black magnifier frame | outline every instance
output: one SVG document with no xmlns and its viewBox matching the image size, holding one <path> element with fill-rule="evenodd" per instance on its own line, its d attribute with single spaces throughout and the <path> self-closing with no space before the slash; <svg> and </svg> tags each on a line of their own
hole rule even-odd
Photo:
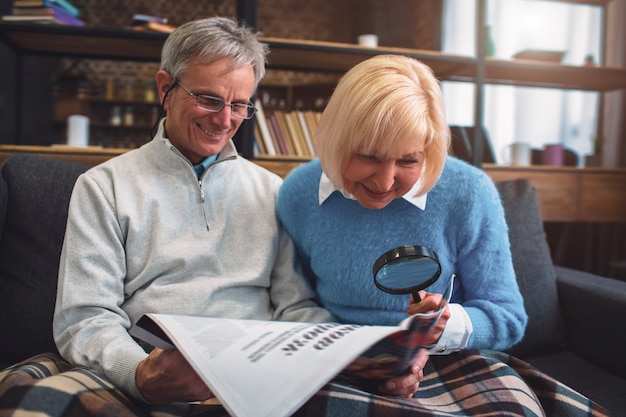
<svg viewBox="0 0 626 417">
<path fill-rule="evenodd" d="M 385 292 L 393 294 L 412 294 L 415 303 L 421 300 L 418 292 L 431 285 L 438 279 L 441 273 L 441 266 L 437 255 L 435 251 L 427 247 L 416 245 L 404 245 L 390 250 L 378 257 L 373 266 L 374 282 L 379 289 Z M 427 271 L 426 276 L 421 278 L 417 284 L 410 283 L 405 286 L 391 286 L 386 283 L 380 283 L 394 267 L 404 267 L 409 262 L 416 262 L 419 261 L 427 261 L 427 266 L 422 270 Z M 432 275 L 428 275 L 431 269 L 433 271 Z M 413 281 L 415 280 L 411 277 L 407 277 Z M 419 273 L 420 269 L 414 269 Z M 416 268 L 421 265 L 416 264 Z"/>
</svg>

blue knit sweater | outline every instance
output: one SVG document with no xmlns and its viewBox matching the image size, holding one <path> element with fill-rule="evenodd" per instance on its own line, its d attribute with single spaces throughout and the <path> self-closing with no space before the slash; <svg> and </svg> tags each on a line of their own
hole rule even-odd
<svg viewBox="0 0 626 417">
<path fill-rule="evenodd" d="M 408 296 L 387 294 L 377 289 L 373 281 L 372 267 L 376 259 L 387 250 L 403 245 L 423 245 L 435 250 L 442 266 L 441 278 L 426 290 L 440 293 L 452 273 L 457 274 L 452 302 L 461 304 L 471 319 L 473 331 L 468 348 L 507 349 L 522 338 L 527 320 L 522 298 L 515 277 L 503 207 L 493 182 L 484 172 L 455 158 L 448 157 L 440 180 L 427 196 L 426 209 L 422 210 L 404 199 L 397 199 L 381 210 L 364 209 L 356 200 L 347 199 L 337 190 L 320 205 L 318 198 L 319 184 L 322 171 L 319 160 L 315 160 L 294 170 L 284 181 L 278 197 L 279 216 L 295 242 L 309 276 L 324 306 L 342 321 L 351 323 L 393 325 L 405 318 Z"/>
</svg>

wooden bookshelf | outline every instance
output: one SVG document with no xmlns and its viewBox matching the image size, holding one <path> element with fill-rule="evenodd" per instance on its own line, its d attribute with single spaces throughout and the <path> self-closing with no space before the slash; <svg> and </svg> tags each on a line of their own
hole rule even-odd
<svg viewBox="0 0 626 417">
<path fill-rule="evenodd" d="M 501 181 L 522 178 L 528 179 L 538 191 L 543 220 L 547 222 L 626 222 L 626 168 L 586 168 L 539 166 L 519 167 L 484 164 L 483 169 L 496 181 Z M 128 149 L 113 149 L 92 147 L 84 148 L 74 148 L 66 146 L 30 146 L 0 145 L 0 164 L 13 153 L 20 152 L 33 154 L 92 165 L 96 165 L 118 155 L 128 151 Z M 292 169 L 308 161 L 308 158 L 286 157 L 258 157 L 253 161 L 284 178 Z"/>
<path fill-rule="evenodd" d="M 0 39 L 20 53 L 84 58 L 159 62 L 162 44 L 169 35 L 162 33 L 107 28 L 25 24 L 1 22 L 0 27 Z M 477 82 L 477 58 L 425 50 L 390 47 L 367 48 L 356 44 L 267 37 L 262 37 L 270 49 L 269 68 L 321 72 L 344 73 L 354 65 L 375 55 L 387 53 L 408 55 L 421 60 L 432 68 L 440 80 Z M 485 83 L 598 91 L 609 91 L 626 87 L 626 68 L 597 66 L 587 67 L 556 64 L 532 61 L 485 58 Z"/>
</svg>

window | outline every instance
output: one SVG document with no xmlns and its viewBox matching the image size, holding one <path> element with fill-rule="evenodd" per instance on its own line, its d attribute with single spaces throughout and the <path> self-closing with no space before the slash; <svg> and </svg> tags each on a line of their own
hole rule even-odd
<svg viewBox="0 0 626 417">
<path fill-rule="evenodd" d="M 485 85 L 483 123 L 491 140 L 497 163 L 504 163 L 503 150 L 512 141 L 526 141 L 535 149 L 549 143 L 560 143 L 576 152 L 579 157 L 579 165 L 584 164 L 584 156 L 593 153 L 596 128 L 598 121 L 600 93 L 595 92 L 507 86 L 503 85 Z M 544 50 L 564 52 L 562 63 L 569 65 L 583 65 L 590 57 L 596 64 L 603 63 L 602 49 L 603 15 L 600 6 L 533 0 L 488 0 L 486 21 L 490 29 L 494 45 L 494 57 L 502 59 L 510 59 L 518 52 L 525 50 Z M 475 33 L 476 0 L 444 0 L 443 53 L 476 56 Z M 442 86 L 450 125 L 474 125 L 474 99 L 475 85 L 468 83 L 444 82 Z"/>
</svg>

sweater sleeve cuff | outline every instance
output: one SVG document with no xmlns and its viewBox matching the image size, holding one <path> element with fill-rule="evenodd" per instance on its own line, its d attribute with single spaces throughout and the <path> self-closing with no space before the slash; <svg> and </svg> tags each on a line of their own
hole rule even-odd
<svg viewBox="0 0 626 417">
<path fill-rule="evenodd" d="M 436 345 L 429 350 L 430 355 L 442 355 L 457 352 L 466 348 L 470 337 L 473 331 L 473 327 L 469 316 L 463 307 L 459 304 L 449 303 L 450 317 L 442 334 Z"/>
<path fill-rule="evenodd" d="M 139 364 L 141 362 L 148 356 L 143 350 L 134 350 L 127 355 L 117 355 L 113 369 L 110 373 L 110 379 L 116 386 L 134 398 L 139 400 L 145 402 L 136 385 L 136 371 Z"/>
</svg>

